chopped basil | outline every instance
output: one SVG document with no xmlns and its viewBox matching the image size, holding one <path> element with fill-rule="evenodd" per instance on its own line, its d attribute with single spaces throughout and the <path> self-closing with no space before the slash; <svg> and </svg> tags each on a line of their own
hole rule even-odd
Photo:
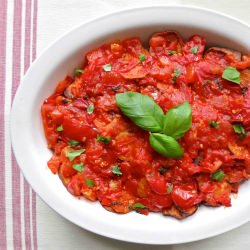
<svg viewBox="0 0 250 250">
<path fill-rule="evenodd" d="M 73 164 L 72 166 L 75 170 L 79 172 L 83 172 L 84 169 L 83 164 L 82 162 L 78 164 Z"/>
<path fill-rule="evenodd" d="M 194 54 L 196 54 L 198 52 L 198 48 L 200 47 L 197 46 L 195 46 L 191 48 L 190 51 Z"/>
<path fill-rule="evenodd" d="M 107 65 L 103 65 L 103 70 L 107 72 L 110 72 L 112 69 L 112 65 L 110 64 L 105 64 Z"/>
<path fill-rule="evenodd" d="M 66 157 L 71 161 L 72 161 L 77 157 L 81 155 L 85 150 L 83 149 L 79 149 L 81 150 L 71 150 L 66 153 Z"/>
<path fill-rule="evenodd" d="M 211 175 L 211 176 L 213 180 L 219 181 L 223 179 L 225 175 L 223 171 L 222 170 L 218 170 Z"/>
<path fill-rule="evenodd" d="M 168 55 L 172 55 L 177 53 L 178 52 L 174 50 L 170 50 L 166 53 L 168 53 Z"/>
<path fill-rule="evenodd" d="M 208 122 L 210 126 L 210 127 L 218 129 L 220 128 L 219 125 L 220 121 L 215 121 L 209 120 Z"/>
<path fill-rule="evenodd" d="M 99 135 L 97 135 L 97 139 L 96 140 L 97 142 L 101 142 L 105 144 L 108 144 L 110 142 L 111 138 L 109 137 L 103 137 Z"/>
<path fill-rule="evenodd" d="M 80 75 L 85 72 L 84 71 L 84 70 L 76 68 L 75 70 L 74 68 L 74 74 L 76 75 Z"/>
<path fill-rule="evenodd" d="M 167 189 L 167 194 L 170 194 L 171 193 L 173 188 L 173 184 L 170 184 Z"/>
<path fill-rule="evenodd" d="M 142 209 L 146 208 L 143 204 L 139 203 L 135 203 L 134 205 L 129 208 L 134 209 Z"/>
<path fill-rule="evenodd" d="M 222 75 L 222 78 L 231 82 L 238 84 L 240 84 L 240 72 L 234 67 L 228 66 L 230 67 L 227 67 L 224 71 Z"/>
<path fill-rule="evenodd" d="M 85 179 L 85 183 L 86 183 L 88 187 L 93 187 L 95 185 L 93 180 L 89 179 Z"/>
<path fill-rule="evenodd" d="M 233 124 L 233 128 L 235 133 L 242 135 L 246 135 L 246 132 L 244 128 L 241 124 L 237 123 L 238 124 Z"/>
<path fill-rule="evenodd" d="M 58 126 L 56 130 L 59 132 L 63 131 L 63 126 L 61 125 L 59 126 Z"/>
<path fill-rule="evenodd" d="M 142 54 L 142 52 L 139 56 L 140 63 L 144 62 L 146 59 L 146 58 L 145 54 Z"/>
<path fill-rule="evenodd" d="M 92 114 L 94 111 L 94 104 L 90 104 L 87 108 L 87 112 L 88 114 Z"/>
<path fill-rule="evenodd" d="M 69 139 L 68 144 L 73 147 L 78 145 L 81 143 L 75 140 L 70 140 Z"/>
<path fill-rule="evenodd" d="M 175 68 L 174 67 L 174 71 L 173 82 L 176 82 L 176 79 L 181 75 L 181 71 L 179 69 Z"/>
<path fill-rule="evenodd" d="M 118 165 L 114 165 L 112 168 L 112 173 L 116 175 L 121 176 L 122 174 L 121 170 L 120 172 L 120 167 Z"/>
</svg>

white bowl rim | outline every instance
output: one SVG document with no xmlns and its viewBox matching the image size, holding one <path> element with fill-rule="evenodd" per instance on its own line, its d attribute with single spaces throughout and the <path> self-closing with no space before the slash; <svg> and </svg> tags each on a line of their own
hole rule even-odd
<svg viewBox="0 0 250 250">
<path fill-rule="evenodd" d="M 107 237 L 119 240 L 143 244 L 162 245 L 174 244 L 178 244 L 196 241 L 215 236 L 236 228 L 250 221 L 250 216 L 242 218 L 232 225 L 222 228 L 218 228 L 212 232 L 207 233 L 204 235 L 195 236 L 189 239 L 174 241 L 164 241 L 157 242 L 153 240 L 149 239 L 142 240 L 138 240 L 134 238 L 129 238 L 113 231 L 99 231 L 93 228 L 88 225 L 83 225 L 78 221 L 73 219 L 71 216 L 52 204 L 48 202 L 38 189 L 33 187 L 32 183 L 31 178 L 21 165 L 23 164 L 20 164 L 22 156 L 17 152 L 18 148 L 16 147 L 14 135 L 15 125 L 13 121 L 15 120 L 15 110 L 17 106 L 20 90 L 25 81 L 27 77 L 30 73 L 41 57 L 46 53 L 48 49 L 52 47 L 56 44 L 62 39 L 66 37 L 74 31 L 83 26 L 86 26 L 94 22 L 99 21 L 103 19 L 122 14 L 129 12 L 141 11 L 149 9 L 168 8 L 174 8 L 195 10 L 208 13 L 213 15 L 220 16 L 235 22 L 246 27 L 246 28 L 250 29 L 250 26 L 245 22 L 222 12 L 206 8 L 193 6 L 189 5 L 171 4 L 154 4 L 156 5 L 144 6 L 139 6 L 132 8 L 131 7 L 116 11 L 112 11 L 106 14 L 100 16 L 96 18 L 92 18 L 74 26 L 49 44 L 48 46 L 41 51 L 31 65 L 22 79 L 20 84 L 16 92 L 12 105 L 10 120 L 10 132 L 13 151 L 16 158 L 18 164 L 24 176 L 39 197 L 49 206 L 59 214 L 63 217 L 75 224 L 91 232 Z"/>
</svg>

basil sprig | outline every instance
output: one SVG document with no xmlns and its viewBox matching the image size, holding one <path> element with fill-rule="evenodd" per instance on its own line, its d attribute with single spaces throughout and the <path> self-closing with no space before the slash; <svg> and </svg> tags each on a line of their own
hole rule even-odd
<svg viewBox="0 0 250 250">
<path fill-rule="evenodd" d="M 166 157 L 175 158 L 179 158 L 183 156 L 184 152 L 181 146 L 176 140 L 181 138 L 191 127 L 192 119 L 192 112 L 190 104 L 187 101 L 169 110 L 165 116 L 164 115 L 163 111 L 157 103 L 156 103 L 149 97 L 136 92 L 124 92 L 126 93 L 116 94 L 116 103 L 123 113 L 125 115 L 129 118 L 138 126 L 150 132 L 149 141 L 152 148 L 157 152 L 162 155 Z"/>
<path fill-rule="evenodd" d="M 159 105 L 154 102 L 153 99 L 148 96 L 135 92 L 124 92 L 126 93 L 116 94 L 116 102 L 118 106 L 124 114 L 129 118 L 138 126 L 145 130 L 152 132 L 161 132 L 163 127 L 164 114 L 162 110 Z"/>
</svg>

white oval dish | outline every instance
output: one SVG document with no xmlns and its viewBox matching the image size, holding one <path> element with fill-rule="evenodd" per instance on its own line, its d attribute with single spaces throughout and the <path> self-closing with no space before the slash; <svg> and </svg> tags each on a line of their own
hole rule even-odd
<svg viewBox="0 0 250 250">
<path fill-rule="evenodd" d="M 250 182 L 244 183 L 241 187 L 237 199 L 232 198 L 232 208 L 208 208 L 203 206 L 192 216 L 182 221 L 152 213 L 147 216 L 143 216 L 136 213 L 131 213 L 124 215 L 120 215 L 108 212 L 97 202 L 92 202 L 77 199 L 68 192 L 57 175 L 53 175 L 47 167 L 47 161 L 51 157 L 51 153 L 47 146 L 43 131 L 40 113 L 40 107 L 44 99 L 51 94 L 59 80 L 72 73 L 73 69 L 83 63 L 83 55 L 90 50 L 114 39 L 120 39 L 138 36 L 146 43 L 150 35 L 155 32 L 167 30 L 176 30 L 185 38 L 196 33 L 206 37 L 209 46 L 216 45 L 233 48 L 240 51 L 250 51 L 250 26 L 230 17 L 203 9 L 178 6 L 154 6 L 127 10 L 110 14 L 83 24 L 73 29 L 48 47 L 32 65 L 21 83 L 14 100 L 11 116 L 11 135 L 14 152 L 18 163 L 25 177 L 37 194 L 52 208 L 67 219 L 83 228 L 101 235 L 121 240 L 140 243 L 155 244 L 172 244 L 189 242 L 217 235 L 237 227 L 250 220 Z"/>
</svg>

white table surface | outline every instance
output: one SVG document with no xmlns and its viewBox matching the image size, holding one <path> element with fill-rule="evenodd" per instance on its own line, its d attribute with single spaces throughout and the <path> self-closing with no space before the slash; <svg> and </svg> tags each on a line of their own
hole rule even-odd
<svg viewBox="0 0 250 250">
<path fill-rule="evenodd" d="M 164 246 L 143 245 L 123 242 L 103 237 L 89 232 L 76 226 L 63 218 L 56 213 L 37 197 L 36 207 L 37 211 L 37 235 L 38 249 L 50 249 L 54 250 L 73 249 L 113 250 L 116 249 L 145 250 L 149 249 L 164 250 L 171 249 L 180 250 L 184 249 L 201 250 L 245 250 L 250 249 L 250 223 L 244 225 L 239 228 L 219 236 L 204 240 L 192 243 L 178 245 Z M 38 0 L 37 37 L 37 55 L 51 42 L 59 36 L 76 25 L 91 18 L 119 9 L 136 6 L 164 4 L 169 4 L 174 3 L 204 7 L 224 12 L 240 19 L 250 24 L 250 0 L 218 0 L 214 1 L 210 0 L 181 0 L 177 1 L 161 0 L 93 0 Z"/>
</svg>

